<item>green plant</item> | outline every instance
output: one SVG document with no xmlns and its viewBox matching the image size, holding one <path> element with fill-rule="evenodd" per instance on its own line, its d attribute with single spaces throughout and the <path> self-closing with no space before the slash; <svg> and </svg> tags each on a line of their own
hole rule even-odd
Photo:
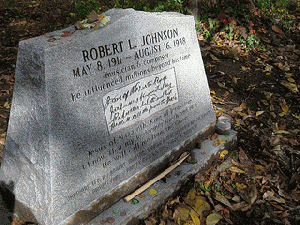
<svg viewBox="0 0 300 225">
<path fill-rule="evenodd" d="M 229 24 L 225 26 L 224 30 L 226 31 L 228 39 L 231 40 L 232 40 L 234 36 L 234 32 L 232 31 L 234 31 L 234 27 L 233 23 L 229 23 Z"/>
<path fill-rule="evenodd" d="M 189 10 L 185 7 L 184 2 L 185 4 L 185 0 L 177 0 L 157 1 L 150 1 L 146 3 L 145 3 L 140 0 L 136 0 L 132 1 L 128 0 L 115 0 L 116 7 L 119 8 L 133 8 L 137 10 L 141 10 L 153 12 L 172 11 L 183 13 L 185 13 Z"/>
<path fill-rule="evenodd" d="M 71 13 L 71 17 L 76 21 L 85 19 L 92 10 L 99 11 L 100 3 L 97 1 L 93 0 L 89 0 L 86 2 L 82 1 L 78 2 L 75 2 L 75 13 Z"/>
</svg>

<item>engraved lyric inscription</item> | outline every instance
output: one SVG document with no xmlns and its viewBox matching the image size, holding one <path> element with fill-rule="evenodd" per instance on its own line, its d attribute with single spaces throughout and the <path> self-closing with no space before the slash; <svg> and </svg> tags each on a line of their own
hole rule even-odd
<svg viewBox="0 0 300 225">
<path fill-rule="evenodd" d="M 161 73 L 157 74 L 141 79 L 122 88 L 108 93 L 103 98 L 103 103 L 105 111 L 105 115 L 109 133 L 111 134 L 116 132 L 123 128 L 131 125 L 150 116 L 155 113 L 173 104 L 178 102 L 178 94 L 175 68 L 172 68 Z"/>
</svg>

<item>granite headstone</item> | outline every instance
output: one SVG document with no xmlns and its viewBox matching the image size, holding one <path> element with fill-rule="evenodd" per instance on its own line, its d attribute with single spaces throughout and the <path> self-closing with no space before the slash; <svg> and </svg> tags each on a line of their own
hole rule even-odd
<svg viewBox="0 0 300 225">
<path fill-rule="evenodd" d="M 167 167 L 185 151 L 194 146 L 195 142 L 202 140 L 214 131 L 216 120 L 210 97 L 209 89 L 195 29 L 194 17 L 175 13 L 153 13 L 141 12 L 130 9 L 111 9 L 104 14 L 111 19 L 106 26 L 99 28 L 76 30 L 72 27 L 20 42 L 16 68 L 14 92 L 3 160 L 0 175 L 0 181 L 6 184 L 13 184 L 11 190 L 15 196 L 15 211 L 21 219 L 47 225 L 66 224 L 85 224 L 126 195 Z"/>
</svg>

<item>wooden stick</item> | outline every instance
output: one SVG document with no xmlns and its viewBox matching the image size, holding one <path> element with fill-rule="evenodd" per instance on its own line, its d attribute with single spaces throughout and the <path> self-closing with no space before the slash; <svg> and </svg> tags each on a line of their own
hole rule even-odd
<svg viewBox="0 0 300 225">
<path fill-rule="evenodd" d="M 188 154 L 182 158 L 176 163 L 168 168 L 162 173 L 153 179 L 148 182 L 138 189 L 133 193 L 125 197 L 125 202 L 129 202 L 131 200 L 136 196 L 143 192 L 151 186 L 151 185 L 164 177 L 178 166 L 190 155 Z"/>
</svg>

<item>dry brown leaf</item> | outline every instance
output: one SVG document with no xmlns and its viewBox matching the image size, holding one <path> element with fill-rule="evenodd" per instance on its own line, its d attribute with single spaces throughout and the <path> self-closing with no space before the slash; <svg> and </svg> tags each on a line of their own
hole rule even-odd
<svg viewBox="0 0 300 225">
<path fill-rule="evenodd" d="M 216 140 L 219 136 L 216 132 L 215 134 L 211 136 L 211 140 Z"/>
<path fill-rule="evenodd" d="M 233 172 L 240 173 L 238 174 L 242 173 L 244 173 L 246 172 L 242 170 L 237 167 L 232 167 L 229 169 Z"/>
<path fill-rule="evenodd" d="M 237 210 L 242 208 L 246 206 L 248 206 L 248 205 L 245 201 L 241 201 L 243 202 L 236 203 L 232 205 L 233 210 Z"/>
<path fill-rule="evenodd" d="M 220 202 L 222 203 L 231 209 L 232 209 L 232 206 L 228 200 L 223 196 L 217 193 L 215 196 L 215 199 Z"/>
<path fill-rule="evenodd" d="M 210 54 L 211 58 L 215 61 L 218 61 L 219 63 L 220 60 L 212 54 Z"/>
<path fill-rule="evenodd" d="M 231 199 L 236 202 L 240 202 L 240 196 L 236 195 Z M 234 207 L 234 206 L 233 205 L 233 207 Z"/>
<path fill-rule="evenodd" d="M 278 198 L 274 196 L 275 193 L 271 191 L 268 191 L 264 193 L 263 198 L 264 199 L 268 201 L 275 201 L 279 203 L 285 203 L 285 200 L 283 198 L 279 197 Z"/>
<path fill-rule="evenodd" d="M 151 217 L 144 221 L 145 223 L 145 225 L 154 225 L 158 222 L 157 221 L 155 218 Z"/>
<path fill-rule="evenodd" d="M 188 206 L 184 204 L 179 204 L 176 208 L 174 212 L 173 217 L 175 220 L 176 222 L 179 217 L 181 221 L 187 221 L 189 217 L 189 212 L 190 214 L 191 207 Z"/>
<path fill-rule="evenodd" d="M 294 93 L 298 93 L 297 85 L 293 83 L 288 82 L 283 80 L 282 82 L 281 80 L 281 84 L 292 91 Z"/>
<path fill-rule="evenodd" d="M 279 98 L 279 103 L 283 111 L 284 112 L 282 112 L 278 115 L 281 116 L 281 117 L 288 114 L 289 108 L 286 104 L 285 100 L 281 98 Z"/>
<path fill-rule="evenodd" d="M 247 164 L 245 165 L 250 166 L 252 164 L 248 157 L 245 153 L 242 148 L 240 148 L 239 155 L 239 159 L 242 165 L 243 164 Z"/>
<path fill-rule="evenodd" d="M 241 108 L 246 109 L 246 102 L 244 101 L 242 101 L 242 104 L 240 106 Z"/>
<path fill-rule="evenodd" d="M 226 143 L 226 140 L 219 139 L 217 140 L 213 143 L 214 146 L 218 146 L 224 143 Z"/>
</svg>

